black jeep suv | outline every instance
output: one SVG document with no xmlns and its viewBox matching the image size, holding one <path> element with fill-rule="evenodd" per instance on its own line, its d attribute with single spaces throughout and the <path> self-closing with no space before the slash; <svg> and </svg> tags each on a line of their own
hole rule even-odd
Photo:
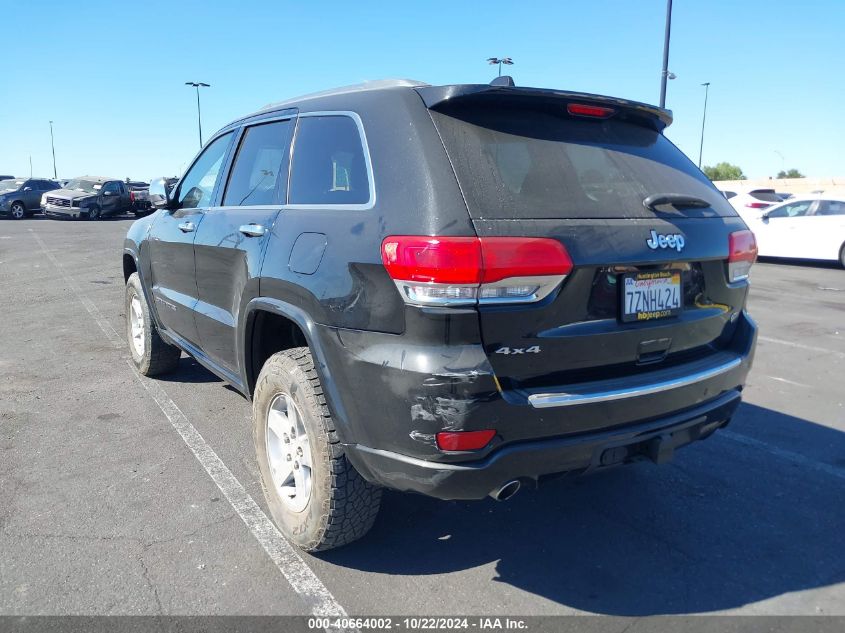
<svg viewBox="0 0 845 633">
<path fill-rule="evenodd" d="M 652 106 L 603 96 L 501 85 L 429 85 L 396 81 L 371 83 L 308 96 L 264 108 L 223 128 L 207 143 L 176 186 L 150 185 L 158 212 L 134 223 L 126 238 L 123 260 L 129 345 L 136 367 L 145 376 L 172 371 L 183 350 L 252 400 L 257 458 L 270 511 L 283 533 L 306 551 L 333 548 L 363 536 L 375 520 L 382 486 L 450 499 L 508 498 L 522 486 L 563 472 L 583 472 L 641 459 L 662 463 L 679 447 L 706 437 L 732 419 L 752 359 L 757 329 L 745 310 L 749 270 L 757 254 L 754 237 L 718 190 L 662 133 L 672 114 Z"/>
</svg>

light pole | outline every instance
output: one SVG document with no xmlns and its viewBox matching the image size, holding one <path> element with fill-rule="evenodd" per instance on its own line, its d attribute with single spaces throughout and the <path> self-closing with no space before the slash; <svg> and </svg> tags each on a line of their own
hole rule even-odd
<svg viewBox="0 0 845 633">
<path fill-rule="evenodd" d="M 782 163 L 782 170 L 781 170 L 784 174 L 786 173 L 785 166 L 785 159 L 783 155 L 780 151 L 776 150 L 772 151 L 777 154 L 780 158 Z"/>
<path fill-rule="evenodd" d="M 205 83 L 201 82 L 185 82 L 185 85 L 195 87 L 196 91 L 197 101 L 198 121 L 199 139 L 200 148 L 202 148 L 203 143 L 202 139 L 201 118 L 200 100 L 199 93 L 199 87 L 210 87 L 210 84 Z"/>
<path fill-rule="evenodd" d="M 513 65 L 514 63 L 512 59 L 508 57 L 500 58 L 492 57 L 487 59 L 487 60 L 490 65 L 494 65 L 498 64 L 498 76 L 501 77 L 502 64 L 509 65 Z"/>
<path fill-rule="evenodd" d="M 668 70 L 669 49 L 671 24 L 672 0 L 667 0 L 667 12 L 666 16 L 664 40 L 663 61 L 661 78 L 660 107 L 665 109 L 667 80 L 670 74 Z"/>
<path fill-rule="evenodd" d="M 54 179 L 57 179 L 57 174 L 55 156 L 54 140 L 53 129 L 53 120 L 49 121 L 50 126 L 51 140 L 51 145 L 53 161 L 54 173 Z"/>
<path fill-rule="evenodd" d="M 702 160 L 703 144 L 706 115 L 707 104 L 709 89 L 710 82 L 706 82 L 701 84 L 701 85 L 705 87 L 705 96 L 701 130 L 700 149 L 699 155 L 698 168 L 701 169 Z"/>
</svg>

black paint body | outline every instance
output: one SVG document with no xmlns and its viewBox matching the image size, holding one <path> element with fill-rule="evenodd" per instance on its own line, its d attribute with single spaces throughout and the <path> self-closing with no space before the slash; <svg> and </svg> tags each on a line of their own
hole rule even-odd
<svg viewBox="0 0 845 633">
<path fill-rule="evenodd" d="M 486 219 L 472 216 L 428 107 L 480 93 L 493 105 L 497 95 L 615 105 L 632 122 L 662 130 L 670 115 L 647 106 L 595 96 L 478 86 L 424 87 L 393 85 L 319 95 L 273 107 L 228 125 L 215 136 L 234 131 L 209 207 L 198 209 L 163 209 L 134 223 L 125 240 L 124 270 L 138 270 L 161 333 L 249 397 L 256 378 L 253 336 L 262 313 L 281 315 L 298 326 L 312 350 L 340 436 L 350 460 L 366 478 L 385 485 L 446 498 L 479 498 L 510 480 L 594 468 L 651 456 L 655 436 L 672 448 L 703 437 L 730 420 L 752 360 L 757 329 L 745 312 L 747 282 L 727 283 L 728 234 L 746 227 L 708 181 L 707 185 L 724 204 L 721 217 L 665 217 L 622 219 Z M 315 112 L 355 112 L 360 118 L 370 155 L 375 196 L 368 208 L 304 208 L 287 204 L 220 207 L 225 181 L 244 127 L 263 121 L 296 117 Z M 526 305 L 437 308 L 406 305 L 381 262 L 380 243 L 389 235 L 482 236 L 539 236 L 560 239 L 573 259 L 574 269 L 561 287 L 539 303 Z M 735 368 L 716 377 L 654 395 L 568 407 L 535 409 L 527 401 L 532 393 L 564 392 L 588 381 L 624 381 L 660 369 L 676 368 L 679 375 L 694 364 L 731 356 L 741 360 Z M 653 269 L 670 263 L 683 270 L 685 301 L 680 317 L 643 323 L 621 323 L 613 279 L 619 270 Z M 442 452 L 434 444 L 437 431 L 491 429 L 498 431 L 493 441 L 479 452 Z M 652 231 L 685 235 L 685 250 L 650 250 L 645 244 Z M 541 353 L 526 355 L 496 354 L 501 347 L 540 347 Z M 263 236 L 249 237 L 238 230 L 248 223 L 267 228 Z M 629 446 L 609 460 L 608 446 Z M 178 227 L 188 220 L 195 228 L 187 234 Z"/>
</svg>

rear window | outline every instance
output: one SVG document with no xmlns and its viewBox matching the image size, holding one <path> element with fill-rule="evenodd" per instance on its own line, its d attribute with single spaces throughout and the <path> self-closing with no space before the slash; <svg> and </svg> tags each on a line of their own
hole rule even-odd
<svg viewBox="0 0 845 633">
<path fill-rule="evenodd" d="M 782 197 L 777 194 L 774 190 L 757 190 L 750 192 L 750 196 L 756 199 L 761 201 L 775 203 L 783 201 Z"/>
<path fill-rule="evenodd" d="M 732 216 L 736 213 L 725 199 L 680 151 L 660 133 L 634 124 L 611 120 L 579 120 L 551 112 L 512 108 L 480 109 L 455 106 L 447 111 L 432 111 L 432 116 L 444 142 L 473 218 L 501 219 L 516 218 L 647 218 L 662 214 L 691 217 Z M 659 193 L 680 193 L 701 198 L 710 203 L 709 208 L 652 211 L 642 205 L 646 197 Z"/>
</svg>

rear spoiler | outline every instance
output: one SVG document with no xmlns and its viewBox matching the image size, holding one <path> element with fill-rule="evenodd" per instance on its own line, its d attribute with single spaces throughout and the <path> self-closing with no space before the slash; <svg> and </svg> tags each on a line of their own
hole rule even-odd
<svg viewBox="0 0 845 633">
<path fill-rule="evenodd" d="M 445 110 L 450 104 L 467 103 L 541 105 L 547 107 L 565 107 L 570 103 L 604 106 L 612 108 L 617 111 L 613 118 L 621 118 L 662 132 L 664 128 L 672 123 L 673 116 L 670 110 L 634 101 L 594 94 L 534 88 L 481 84 L 464 84 L 466 85 L 424 86 L 414 88 L 420 95 L 427 108 L 435 110 Z"/>
</svg>

